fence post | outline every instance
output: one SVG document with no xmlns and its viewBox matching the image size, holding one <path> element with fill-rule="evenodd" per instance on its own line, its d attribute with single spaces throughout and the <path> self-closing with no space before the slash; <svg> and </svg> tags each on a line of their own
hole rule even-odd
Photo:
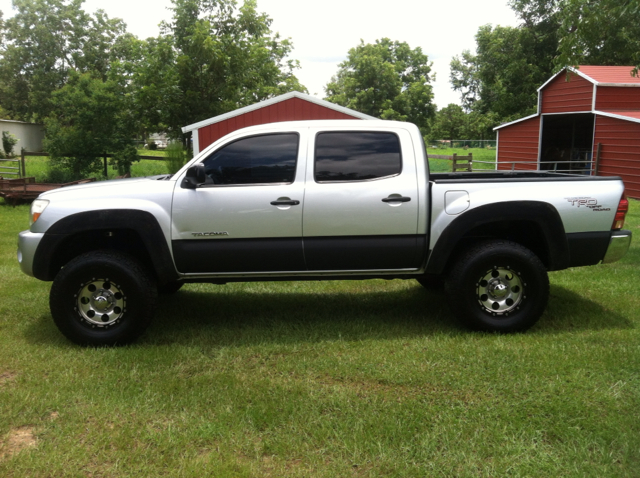
<svg viewBox="0 0 640 478">
<path fill-rule="evenodd" d="M 107 163 L 107 153 L 104 153 L 103 161 L 104 163 L 104 176 L 106 180 L 108 178 Z"/>
<path fill-rule="evenodd" d="M 26 177 L 25 162 L 25 150 L 23 146 L 21 149 L 21 177 L 24 178 Z"/>
<path fill-rule="evenodd" d="M 597 151 L 595 165 L 595 176 L 598 176 L 600 161 L 602 145 L 602 143 L 598 143 L 597 147 Z"/>
</svg>

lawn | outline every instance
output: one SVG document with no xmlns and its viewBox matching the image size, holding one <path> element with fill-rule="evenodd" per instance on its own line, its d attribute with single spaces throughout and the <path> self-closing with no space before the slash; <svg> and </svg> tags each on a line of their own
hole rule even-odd
<svg viewBox="0 0 640 478">
<path fill-rule="evenodd" d="M 26 156 L 25 163 L 26 176 L 30 177 L 34 176 L 37 182 L 48 181 L 50 173 L 50 160 L 48 157 Z M 133 177 L 141 177 L 162 174 L 167 174 L 168 170 L 166 161 L 158 160 L 151 160 L 143 159 L 138 162 L 134 162 L 131 167 L 131 172 Z M 165 155 L 165 151 L 138 150 L 139 154 L 145 156 L 155 156 L 161 158 Z M 119 173 L 110 165 L 108 165 L 108 179 L 113 179 L 117 177 Z M 102 171 L 93 175 L 99 180 L 104 179 Z"/>
<path fill-rule="evenodd" d="M 13 207 L 0 203 L 0 477 L 204 477 L 502 477 L 637 477 L 640 466 L 640 262 L 640 203 L 633 200 L 627 225 L 637 236 L 629 254 L 619 263 L 551 273 L 551 300 L 540 322 L 526 334 L 504 335 L 468 332 L 455 324 L 441 292 L 425 290 L 413 281 L 345 281 L 188 285 L 173 297 L 162 297 L 156 322 L 136 345 L 118 348 L 80 348 L 65 340 L 52 323 L 48 307 L 49 285 L 21 274 L 15 257 L 17 232 L 28 227 L 28 206 Z"/>
</svg>

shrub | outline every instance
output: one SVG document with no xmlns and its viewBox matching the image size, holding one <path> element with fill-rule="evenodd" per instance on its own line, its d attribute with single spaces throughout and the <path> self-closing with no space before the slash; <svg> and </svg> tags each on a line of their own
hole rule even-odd
<svg viewBox="0 0 640 478">
<path fill-rule="evenodd" d="M 170 174 L 174 174 L 185 164 L 187 159 L 187 155 L 181 143 L 177 142 L 173 142 L 168 144 L 166 149 L 167 167 Z"/>
<path fill-rule="evenodd" d="M 3 149 L 5 154 L 7 158 L 13 157 L 13 150 L 18 141 L 16 136 L 7 131 L 2 131 L 2 141 Z"/>
</svg>

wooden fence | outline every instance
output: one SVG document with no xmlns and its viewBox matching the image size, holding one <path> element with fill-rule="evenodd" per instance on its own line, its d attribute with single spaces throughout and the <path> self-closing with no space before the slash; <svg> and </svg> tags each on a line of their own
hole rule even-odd
<svg viewBox="0 0 640 478">
<path fill-rule="evenodd" d="M 18 170 L 18 172 L 8 173 L 4 174 L 17 174 L 19 178 L 26 177 L 26 164 L 25 157 L 31 156 L 40 157 L 47 157 L 50 155 L 45 152 L 28 152 L 23 149 L 21 152 L 21 156 L 20 160 L 10 160 L 19 163 L 18 167 L 11 168 Z M 108 170 L 107 165 L 108 159 L 115 155 L 108 153 L 101 155 L 103 161 L 104 173 L 105 179 L 108 175 Z M 152 156 L 144 155 L 139 155 L 139 159 L 164 161 L 168 158 L 164 157 Z"/>
<path fill-rule="evenodd" d="M 472 171 L 472 164 L 473 160 L 472 153 L 469 153 L 468 156 L 458 156 L 455 152 L 452 156 L 444 155 L 438 155 L 428 154 L 428 158 L 432 159 L 444 159 L 452 161 L 452 172 L 463 171 Z"/>
</svg>

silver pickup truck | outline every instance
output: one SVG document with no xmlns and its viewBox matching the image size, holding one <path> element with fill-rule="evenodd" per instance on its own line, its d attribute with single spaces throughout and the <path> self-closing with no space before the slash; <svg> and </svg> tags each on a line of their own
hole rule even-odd
<svg viewBox="0 0 640 478">
<path fill-rule="evenodd" d="M 175 175 L 102 182 L 43 193 L 31 206 L 31 228 L 19 234 L 18 260 L 24 273 L 51 282 L 50 306 L 53 319 L 63 334 L 76 343 L 93 345 L 127 343 L 139 337 L 151 322 L 156 309 L 158 294 L 176 292 L 184 283 L 248 281 L 352 279 L 415 279 L 426 287 L 444 286 L 453 314 L 464 324 L 475 329 L 508 332 L 528 329 L 538 320 L 547 305 L 549 289 L 548 271 L 616 261 L 628 251 L 632 233 L 622 229 L 628 205 L 621 179 L 545 172 L 430 173 L 424 143 L 417 126 L 401 122 L 332 120 L 268 124 L 235 131 L 206 148 Z"/>
</svg>

